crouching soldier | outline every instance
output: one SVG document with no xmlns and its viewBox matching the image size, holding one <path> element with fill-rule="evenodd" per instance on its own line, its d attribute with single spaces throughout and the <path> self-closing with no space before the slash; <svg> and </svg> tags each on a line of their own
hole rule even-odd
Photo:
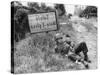
<svg viewBox="0 0 100 75">
<path fill-rule="evenodd" d="M 70 47 L 67 43 L 66 45 L 66 43 L 63 39 L 63 34 L 61 33 L 57 33 L 55 37 L 54 38 L 54 39 L 56 43 L 55 49 L 55 53 L 60 53 L 62 55 L 68 54 Z"/>
<path fill-rule="evenodd" d="M 72 60 L 72 61 L 79 62 L 83 63 L 87 69 L 88 67 L 87 61 L 88 63 L 92 62 L 88 59 L 88 55 L 87 54 L 88 50 L 87 46 L 85 42 L 82 42 L 76 45 L 73 43 L 73 40 L 72 42 L 69 35 L 66 35 L 62 33 L 57 33 L 55 37 L 56 44 L 55 51 L 57 53 L 59 53 L 63 55 L 68 56 L 68 58 Z M 84 56 L 82 59 L 81 53 L 80 55 L 81 51 L 82 52 Z M 78 58 L 77 59 L 77 57 L 78 57 Z"/>
</svg>

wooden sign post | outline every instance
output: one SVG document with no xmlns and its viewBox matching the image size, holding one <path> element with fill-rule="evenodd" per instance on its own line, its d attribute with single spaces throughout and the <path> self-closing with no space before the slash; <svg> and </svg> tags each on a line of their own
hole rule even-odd
<svg viewBox="0 0 100 75">
<path fill-rule="evenodd" d="M 57 12 L 49 12 L 45 13 L 41 13 L 31 14 L 28 15 L 29 25 L 31 33 L 44 32 L 52 31 L 53 30 L 57 30 L 58 28 L 57 20 L 56 13 Z"/>
</svg>

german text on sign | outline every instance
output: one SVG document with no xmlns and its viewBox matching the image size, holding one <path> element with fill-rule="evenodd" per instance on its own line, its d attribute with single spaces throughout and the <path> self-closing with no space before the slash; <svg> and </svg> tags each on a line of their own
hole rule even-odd
<svg viewBox="0 0 100 75">
<path fill-rule="evenodd" d="M 33 33 L 46 31 L 56 30 L 57 29 L 57 25 L 56 16 L 55 12 L 50 12 L 48 13 L 44 13 L 32 14 L 28 15 L 29 23 L 30 29 L 32 34 Z"/>
</svg>

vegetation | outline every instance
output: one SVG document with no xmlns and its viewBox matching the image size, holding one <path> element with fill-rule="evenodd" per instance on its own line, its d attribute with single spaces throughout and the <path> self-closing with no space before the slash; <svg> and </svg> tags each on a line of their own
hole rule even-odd
<svg viewBox="0 0 100 75">
<path fill-rule="evenodd" d="M 82 17 L 90 18 L 91 17 L 97 17 L 97 7 L 95 6 L 87 6 L 86 9 L 84 9 L 82 13 L 81 12 L 79 16 Z"/>
<path fill-rule="evenodd" d="M 42 33 L 37 35 L 32 35 L 25 39 L 17 43 L 19 44 L 16 45 L 16 49 L 14 53 L 14 67 L 15 65 L 14 69 L 15 73 L 26 73 L 39 72 L 43 72 L 58 71 L 72 70 L 77 69 L 82 69 L 78 67 L 78 64 L 76 67 L 76 64 L 70 61 L 67 57 L 63 57 L 62 55 L 58 54 L 56 54 L 54 50 L 55 44 L 54 39 L 53 41 L 53 36 L 50 32 L 49 34 Z"/>
</svg>

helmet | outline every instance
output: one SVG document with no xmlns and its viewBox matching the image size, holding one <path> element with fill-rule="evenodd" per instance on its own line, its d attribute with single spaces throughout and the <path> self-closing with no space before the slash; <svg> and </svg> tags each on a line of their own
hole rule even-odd
<svg viewBox="0 0 100 75">
<path fill-rule="evenodd" d="M 62 38 L 63 34 L 61 33 L 56 33 L 55 38 L 57 39 Z"/>
</svg>

